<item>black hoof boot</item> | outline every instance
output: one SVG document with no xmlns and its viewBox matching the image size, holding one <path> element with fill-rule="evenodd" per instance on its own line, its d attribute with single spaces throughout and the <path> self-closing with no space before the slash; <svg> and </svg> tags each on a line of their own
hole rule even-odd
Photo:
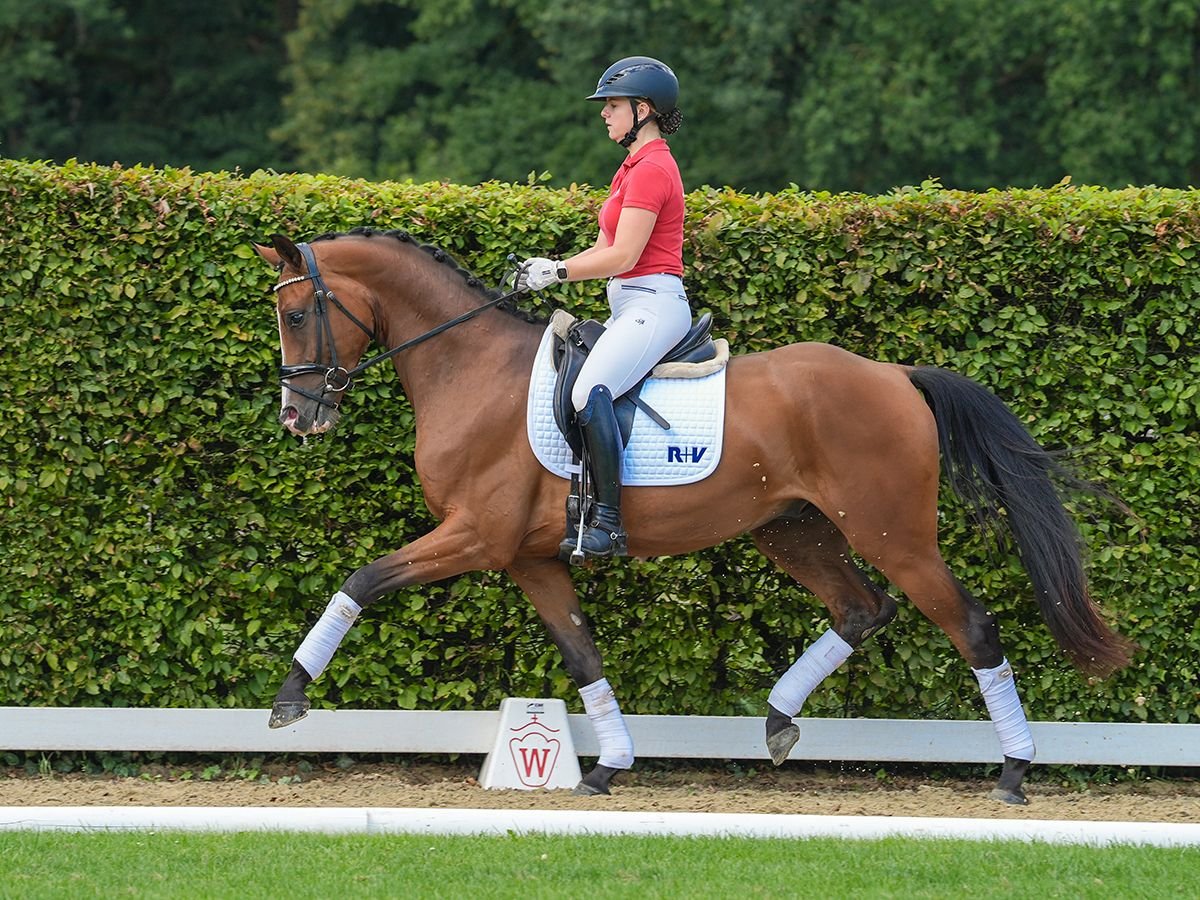
<svg viewBox="0 0 1200 900">
<path fill-rule="evenodd" d="M 798 741 L 800 734 L 798 726 L 793 723 L 791 718 L 769 705 L 769 709 L 766 724 L 766 745 L 774 765 L 778 766 L 787 760 L 791 750 Z"/>
<path fill-rule="evenodd" d="M 268 724 L 269 728 L 275 729 L 287 726 L 306 717 L 311 707 L 311 703 L 307 699 L 299 701 L 274 701 Z"/>
<path fill-rule="evenodd" d="M 997 785 L 989 794 L 989 798 L 1012 805 L 1028 805 L 1028 800 L 1023 790 L 1022 783 L 1032 761 L 1018 759 L 1005 756 L 1003 769 Z"/>
<path fill-rule="evenodd" d="M 308 714 L 311 704 L 305 694 L 305 688 L 313 680 L 299 662 L 293 661 L 292 666 L 274 701 L 268 724 L 269 728 L 275 729 L 284 727 L 302 719 Z"/>
<path fill-rule="evenodd" d="M 597 764 L 589 774 L 583 778 L 573 790 L 573 794 L 583 796 L 610 795 L 610 785 L 614 775 L 623 770 L 603 765 Z"/>
</svg>

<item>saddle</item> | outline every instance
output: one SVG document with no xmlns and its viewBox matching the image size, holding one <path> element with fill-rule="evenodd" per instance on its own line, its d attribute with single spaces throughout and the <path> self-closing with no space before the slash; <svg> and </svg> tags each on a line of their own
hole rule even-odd
<svg viewBox="0 0 1200 900">
<path fill-rule="evenodd" d="M 701 377 L 714 371 L 714 367 L 702 365 L 718 361 L 719 350 L 711 335 L 712 315 L 706 312 L 697 317 L 687 334 L 672 348 L 646 376 L 618 398 L 614 398 L 614 406 L 623 445 L 628 443 L 636 410 L 640 409 L 666 431 L 671 425 L 639 397 L 646 381 L 649 377 Z M 605 330 L 605 326 L 594 319 L 579 320 L 560 310 L 551 318 L 551 325 L 555 334 L 553 352 L 554 365 L 557 374 L 553 398 L 553 411 L 556 423 L 576 457 L 582 458 L 582 437 L 574 420 L 575 413 L 571 398 L 572 390 L 586 358 Z"/>
</svg>

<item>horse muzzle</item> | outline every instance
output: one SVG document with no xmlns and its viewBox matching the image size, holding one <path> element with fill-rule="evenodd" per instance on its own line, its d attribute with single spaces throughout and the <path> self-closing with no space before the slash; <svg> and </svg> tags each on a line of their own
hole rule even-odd
<svg viewBox="0 0 1200 900">
<path fill-rule="evenodd" d="M 340 417 L 340 410 L 334 406 L 318 406 L 312 411 L 303 410 L 294 405 L 285 404 L 277 417 L 281 425 L 293 435 L 301 437 L 323 434 L 332 429 Z"/>
</svg>

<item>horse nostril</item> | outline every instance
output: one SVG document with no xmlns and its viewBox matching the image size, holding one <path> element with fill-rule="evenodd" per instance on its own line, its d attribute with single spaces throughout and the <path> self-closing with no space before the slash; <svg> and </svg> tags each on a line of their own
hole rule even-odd
<svg viewBox="0 0 1200 900">
<path fill-rule="evenodd" d="M 282 409 L 278 417 L 281 424 L 286 427 L 295 423 L 299 416 L 298 412 L 295 407 L 287 406 Z"/>
</svg>

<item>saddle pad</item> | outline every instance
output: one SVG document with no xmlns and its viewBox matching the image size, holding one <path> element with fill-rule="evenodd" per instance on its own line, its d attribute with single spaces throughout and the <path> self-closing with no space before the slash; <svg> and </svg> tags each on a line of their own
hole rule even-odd
<svg viewBox="0 0 1200 900">
<path fill-rule="evenodd" d="M 700 378 L 649 378 L 639 396 L 671 424 L 670 430 L 663 430 L 639 409 L 635 413 L 630 439 L 623 458 L 622 482 L 631 486 L 657 486 L 686 484 L 702 480 L 714 471 L 720 459 L 725 405 L 725 366 L 718 371 Z M 532 368 L 527 413 L 527 429 L 530 445 L 539 462 L 555 475 L 567 478 L 580 467 L 555 421 L 552 405 L 556 374 L 553 364 L 553 330 L 549 326 L 544 334 Z"/>
</svg>

